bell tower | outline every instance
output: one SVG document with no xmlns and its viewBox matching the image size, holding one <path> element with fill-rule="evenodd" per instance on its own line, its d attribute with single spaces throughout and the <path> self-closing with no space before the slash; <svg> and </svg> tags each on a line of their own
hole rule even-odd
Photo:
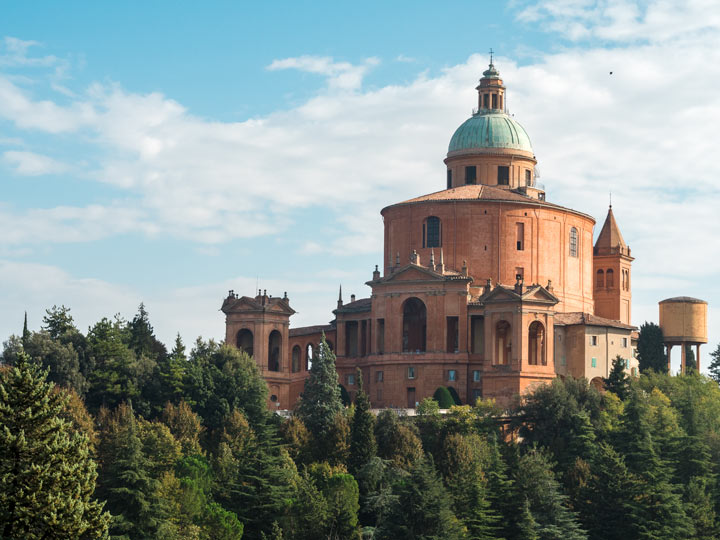
<svg viewBox="0 0 720 540">
<path fill-rule="evenodd" d="M 631 264 L 634 259 L 631 255 L 631 251 L 625 242 L 621 234 L 610 204 L 607 216 L 594 248 L 593 264 L 594 272 L 594 303 L 595 315 L 627 324 L 631 324 Z"/>
</svg>

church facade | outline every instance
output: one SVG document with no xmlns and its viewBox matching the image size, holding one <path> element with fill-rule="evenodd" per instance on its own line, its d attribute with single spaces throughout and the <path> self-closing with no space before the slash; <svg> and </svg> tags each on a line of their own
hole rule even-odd
<svg viewBox="0 0 720 540">
<path fill-rule="evenodd" d="M 484 397 L 505 405 L 528 390 L 559 376 L 585 377 L 597 384 L 608 375 L 616 356 L 624 357 L 629 374 L 638 370 L 631 343 L 631 253 L 622 236 L 610 207 L 598 239 L 593 246 L 593 216 L 546 201 L 544 187 L 536 180 L 536 159 L 526 130 L 506 112 L 505 87 L 492 61 L 479 82 L 477 110 L 452 134 L 446 159 L 446 189 L 385 207 L 381 212 L 384 222 L 383 268 L 376 267 L 369 282 L 371 296 L 344 302 L 341 290 L 331 324 L 291 329 L 290 320 L 294 312 L 287 297 L 272 297 L 261 291 L 254 297 L 240 296 L 231 291 L 221 307 L 226 316 L 226 341 L 253 354 L 269 386 L 271 407 L 293 408 L 302 391 L 312 358 L 323 334 L 335 352 L 340 382 L 354 398 L 358 367 L 373 407 L 413 407 L 441 386 L 451 388 L 463 404 Z"/>
</svg>

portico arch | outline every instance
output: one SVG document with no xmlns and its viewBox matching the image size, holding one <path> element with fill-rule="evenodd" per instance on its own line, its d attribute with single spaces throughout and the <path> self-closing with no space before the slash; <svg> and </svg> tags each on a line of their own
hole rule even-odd
<svg viewBox="0 0 720 540">
<path fill-rule="evenodd" d="M 254 339 L 252 331 L 246 328 L 240 329 L 237 334 L 237 348 L 245 352 L 250 356 L 254 355 L 253 354 L 253 345 Z"/>
<path fill-rule="evenodd" d="M 281 371 L 281 366 L 280 358 L 281 350 L 281 335 L 279 331 L 274 330 L 269 334 L 268 345 L 268 371 Z"/>
<path fill-rule="evenodd" d="M 531 365 L 547 365 L 547 362 L 545 352 L 545 329 L 543 324 L 539 321 L 533 321 L 529 327 L 528 340 L 528 363 Z"/>
<path fill-rule="evenodd" d="M 300 371 L 300 366 L 301 350 L 299 345 L 295 345 L 292 350 L 292 359 L 291 357 L 292 373 L 296 373 Z"/>
</svg>

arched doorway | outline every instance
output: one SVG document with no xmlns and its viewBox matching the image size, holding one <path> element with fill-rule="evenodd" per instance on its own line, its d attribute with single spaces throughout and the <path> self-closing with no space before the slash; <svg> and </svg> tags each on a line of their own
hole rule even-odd
<svg viewBox="0 0 720 540">
<path fill-rule="evenodd" d="M 312 344 L 307 344 L 306 346 L 305 363 L 305 367 L 306 371 L 309 371 L 312 367 L 312 362 L 314 357 L 315 351 L 315 350 Z"/>
<path fill-rule="evenodd" d="M 543 324 L 538 321 L 533 321 L 529 327 L 528 344 L 528 357 L 530 365 L 546 365 L 547 363 L 545 353 L 545 330 Z"/>
<path fill-rule="evenodd" d="M 495 364 L 504 365 L 509 364 L 512 351 L 511 324 L 503 319 L 496 324 L 495 333 Z"/>
<path fill-rule="evenodd" d="M 295 345 L 292 350 L 292 373 L 296 373 L 300 371 L 300 365 L 301 349 L 299 345 Z"/>
<path fill-rule="evenodd" d="M 413 297 L 406 300 L 403 305 L 403 352 L 426 352 L 426 321 L 427 313 L 425 304 L 417 298 Z"/>
<path fill-rule="evenodd" d="M 241 329 L 237 335 L 237 348 L 245 352 L 250 356 L 254 355 L 253 354 L 253 343 L 254 339 L 252 331 L 248 329 Z"/>
<path fill-rule="evenodd" d="M 268 344 L 268 370 L 273 371 L 280 371 L 281 369 L 280 363 L 281 343 L 281 335 L 279 331 L 273 330 L 270 334 Z"/>
</svg>

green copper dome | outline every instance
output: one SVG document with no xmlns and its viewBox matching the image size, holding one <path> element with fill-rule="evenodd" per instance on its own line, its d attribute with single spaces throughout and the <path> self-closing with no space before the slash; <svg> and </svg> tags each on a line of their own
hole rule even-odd
<svg viewBox="0 0 720 540">
<path fill-rule="evenodd" d="M 534 154 L 529 137 L 523 127 L 511 117 L 503 112 L 496 110 L 482 110 L 479 114 L 475 114 L 461 125 L 455 132 L 450 141 L 448 153 L 467 150 L 496 148 L 521 150 Z"/>
</svg>

